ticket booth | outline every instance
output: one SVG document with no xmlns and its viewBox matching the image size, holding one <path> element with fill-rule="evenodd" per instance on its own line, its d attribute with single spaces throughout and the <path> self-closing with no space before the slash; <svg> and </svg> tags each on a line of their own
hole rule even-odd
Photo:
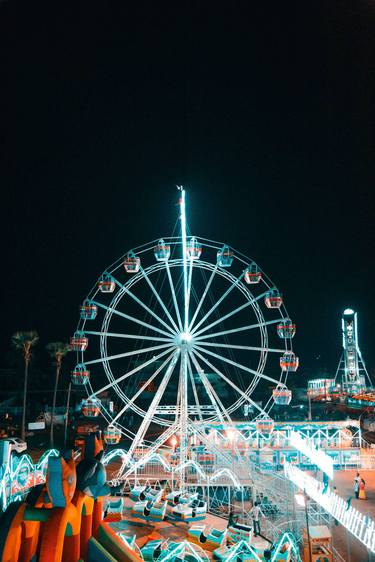
<svg viewBox="0 0 375 562">
<path fill-rule="evenodd" d="M 322 525 L 320 526 L 309 526 L 309 530 L 311 549 L 311 558 L 310 553 L 308 534 L 306 529 L 303 529 L 304 560 L 306 562 L 333 562 L 332 541 L 332 536 L 331 532 L 327 526 Z"/>
</svg>

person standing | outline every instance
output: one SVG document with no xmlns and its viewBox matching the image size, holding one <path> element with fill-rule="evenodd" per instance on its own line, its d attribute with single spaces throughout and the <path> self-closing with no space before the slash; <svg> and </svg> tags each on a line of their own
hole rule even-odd
<svg viewBox="0 0 375 562">
<path fill-rule="evenodd" d="M 365 482 L 363 478 L 362 477 L 359 483 L 359 496 L 358 494 L 359 499 L 366 499 L 365 486 Z"/>
<path fill-rule="evenodd" d="M 250 512 L 251 518 L 252 516 L 253 526 L 254 536 L 256 536 L 260 535 L 261 530 L 260 529 L 260 517 L 264 516 L 263 512 L 259 506 L 258 502 L 255 502 Z"/>
<path fill-rule="evenodd" d="M 227 527 L 229 527 L 235 523 L 234 514 L 233 510 L 232 509 L 229 511 L 228 522 Z"/>
<path fill-rule="evenodd" d="M 354 490 L 356 499 L 358 499 L 359 495 L 359 491 L 360 483 L 361 480 L 359 472 L 358 471 L 354 479 Z"/>
</svg>

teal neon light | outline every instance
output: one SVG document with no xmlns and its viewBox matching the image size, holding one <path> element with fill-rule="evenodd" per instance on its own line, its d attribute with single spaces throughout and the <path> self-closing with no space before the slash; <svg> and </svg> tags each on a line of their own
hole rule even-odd
<svg viewBox="0 0 375 562">
<path fill-rule="evenodd" d="M 352 506 L 348 505 L 348 501 L 342 498 L 331 489 L 324 490 L 324 484 L 311 476 L 294 465 L 287 462 L 284 465 L 284 473 L 287 478 L 302 490 L 336 520 L 340 523 L 374 554 L 375 552 L 375 520 L 359 511 Z"/>
<path fill-rule="evenodd" d="M 19 457 L 10 453 L 3 459 L 0 468 L 0 506 L 3 511 L 11 503 L 19 499 L 33 487 L 46 481 L 46 475 L 49 456 L 59 456 L 59 452 L 55 449 L 46 450 L 35 465 L 30 457 L 27 453 Z"/>
</svg>

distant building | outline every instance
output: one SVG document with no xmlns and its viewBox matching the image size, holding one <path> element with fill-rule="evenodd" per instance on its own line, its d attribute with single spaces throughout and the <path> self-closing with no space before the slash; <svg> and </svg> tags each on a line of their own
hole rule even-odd
<svg viewBox="0 0 375 562">
<path fill-rule="evenodd" d="M 309 399 L 314 400 L 331 400 L 335 387 L 335 379 L 324 378 L 309 380 L 308 383 L 307 395 Z"/>
</svg>

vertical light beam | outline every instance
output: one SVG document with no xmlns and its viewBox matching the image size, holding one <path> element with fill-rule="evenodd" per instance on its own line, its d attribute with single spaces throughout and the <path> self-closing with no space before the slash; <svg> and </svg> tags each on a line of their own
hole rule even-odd
<svg viewBox="0 0 375 562">
<path fill-rule="evenodd" d="M 181 229 L 182 241 L 183 261 L 184 283 L 184 331 L 186 335 L 188 332 L 188 301 L 187 278 L 187 254 L 186 231 L 186 213 L 185 194 L 185 190 L 180 185 L 179 189 L 181 190 L 180 206 L 181 210 Z"/>
</svg>

